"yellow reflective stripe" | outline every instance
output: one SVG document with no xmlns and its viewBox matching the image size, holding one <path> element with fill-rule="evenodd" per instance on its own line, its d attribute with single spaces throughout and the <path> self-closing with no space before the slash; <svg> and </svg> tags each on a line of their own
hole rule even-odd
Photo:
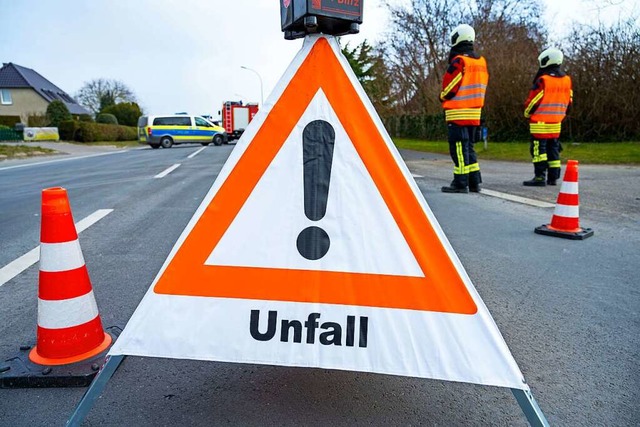
<svg viewBox="0 0 640 427">
<path fill-rule="evenodd" d="M 460 141 L 461 142 L 456 142 L 456 153 L 458 162 L 458 166 L 454 166 L 454 174 L 459 175 L 464 174 L 469 172 L 467 171 L 465 172 L 466 167 L 465 166 L 463 153 L 462 146 L 462 142 Z"/>
<path fill-rule="evenodd" d="M 551 168 L 560 168 L 561 166 L 561 161 L 559 160 L 548 161 L 548 167 Z"/>
<path fill-rule="evenodd" d="M 150 126 L 153 132 L 155 130 L 170 130 L 174 129 L 179 130 L 191 130 L 193 126 L 181 125 L 154 125 Z"/>
<path fill-rule="evenodd" d="M 182 135 L 167 135 L 170 137 L 175 141 L 197 141 L 195 142 L 202 141 L 211 141 L 212 137 L 206 136 L 202 136 Z"/>
<path fill-rule="evenodd" d="M 539 150 L 539 142 L 538 140 L 534 140 L 533 143 L 533 152 L 532 161 L 533 163 L 537 163 L 541 161 L 540 159 Z"/>
<path fill-rule="evenodd" d="M 540 153 L 539 159 L 540 157 L 540 161 L 547 161 L 548 157 L 547 158 L 547 153 L 542 153 L 541 155 Z"/>
<path fill-rule="evenodd" d="M 472 108 L 470 109 L 453 109 L 445 111 L 446 121 L 454 120 L 480 120 L 481 116 L 481 108 Z"/>
<path fill-rule="evenodd" d="M 561 133 L 561 123 L 548 124 L 546 123 L 530 123 L 530 133 Z"/>
<path fill-rule="evenodd" d="M 443 91 L 441 92 L 440 97 L 441 100 L 444 100 L 444 97 L 452 90 L 454 86 L 460 82 L 462 78 L 462 73 L 459 73 Z"/>
<path fill-rule="evenodd" d="M 529 118 L 531 115 L 531 111 L 535 104 L 542 98 L 544 94 L 544 90 L 543 90 L 531 101 L 525 110 L 524 115 L 525 118 Z"/>
<path fill-rule="evenodd" d="M 468 171 L 471 172 L 475 172 L 480 170 L 479 164 L 478 163 L 474 163 L 468 166 Z"/>
</svg>

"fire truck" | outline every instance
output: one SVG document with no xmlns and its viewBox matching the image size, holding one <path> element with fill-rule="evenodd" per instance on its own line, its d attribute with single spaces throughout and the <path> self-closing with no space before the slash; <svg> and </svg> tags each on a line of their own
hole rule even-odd
<svg viewBox="0 0 640 427">
<path fill-rule="evenodd" d="M 222 127 L 224 127 L 230 141 L 232 140 L 239 139 L 247 126 L 258 112 L 258 103 L 251 103 L 243 104 L 242 101 L 227 101 L 223 103 L 223 107 L 221 112 L 222 120 Z"/>
</svg>

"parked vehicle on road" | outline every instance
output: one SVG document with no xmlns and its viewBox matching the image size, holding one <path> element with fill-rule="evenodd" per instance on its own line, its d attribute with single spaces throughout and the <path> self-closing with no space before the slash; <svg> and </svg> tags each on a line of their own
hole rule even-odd
<svg viewBox="0 0 640 427">
<path fill-rule="evenodd" d="M 222 119 L 222 125 L 225 129 L 230 140 L 239 139 L 248 125 L 257 113 L 259 108 L 257 103 L 251 103 L 243 104 L 242 101 L 227 101 L 223 103 L 223 107 L 221 111 Z"/>
<path fill-rule="evenodd" d="M 218 146 L 228 142 L 228 138 L 224 128 L 217 126 L 200 116 L 190 115 L 175 114 L 173 115 L 151 116 L 141 116 L 138 120 L 138 134 L 139 142 L 149 144 L 152 148 L 156 149 L 160 147 L 169 148 L 175 144 L 190 143 L 199 143 L 206 146 L 212 143 Z"/>
</svg>

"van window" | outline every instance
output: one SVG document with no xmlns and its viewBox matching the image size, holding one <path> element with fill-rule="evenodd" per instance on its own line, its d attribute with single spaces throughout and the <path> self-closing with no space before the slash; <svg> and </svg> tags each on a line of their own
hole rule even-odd
<svg viewBox="0 0 640 427">
<path fill-rule="evenodd" d="M 155 126 L 191 126 L 191 118 L 187 116 L 188 117 L 177 117 L 158 117 L 154 119 L 153 124 Z"/>
<path fill-rule="evenodd" d="M 139 127 L 143 127 L 147 126 L 148 121 L 148 117 L 146 116 L 141 116 L 138 120 L 137 126 Z"/>
<path fill-rule="evenodd" d="M 174 117 L 174 123 L 175 125 L 186 126 L 191 126 L 191 118 L 187 116 L 188 117 Z"/>
<path fill-rule="evenodd" d="M 196 126 L 207 127 L 211 127 L 211 124 L 210 124 L 205 120 L 199 117 L 195 117 L 195 120 Z"/>
</svg>

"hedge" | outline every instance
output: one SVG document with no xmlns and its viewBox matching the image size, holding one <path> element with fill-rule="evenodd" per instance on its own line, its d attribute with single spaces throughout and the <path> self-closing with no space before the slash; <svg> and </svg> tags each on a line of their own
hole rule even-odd
<svg viewBox="0 0 640 427">
<path fill-rule="evenodd" d="M 103 113 L 99 114 L 98 114 L 95 121 L 98 123 L 107 124 L 112 124 L 116 125 L 119 124 L 117 119 L 115 115 L 111 114 Z"/>
<path fill-rule="evenodd" d="M 16 123 L 21 123 L 22 121 L 20 116 L 4 116 L 0 115 L 0 125 L 4 125 L 9 127 L 13 129 Z"/>
<path fill-rule="evenodd" d="M 407 115 L 391 116 L 383 118 L 384 125 L 391 136 L 396 137 L 414 139 L 437 140 L 447 140 L 447 129 L 443 114 L 441 115 Z"/>
<path fill-rule="evenodd" d="M 60 136 L 62 140 L 83 142 L 106 141 L 131 141 L 137 139 L 137 128 L 133 127 L 95 123 L 91 122 L 71 121 L 65 121 L 60 124 L 59 129 Z"/>
</svg>

